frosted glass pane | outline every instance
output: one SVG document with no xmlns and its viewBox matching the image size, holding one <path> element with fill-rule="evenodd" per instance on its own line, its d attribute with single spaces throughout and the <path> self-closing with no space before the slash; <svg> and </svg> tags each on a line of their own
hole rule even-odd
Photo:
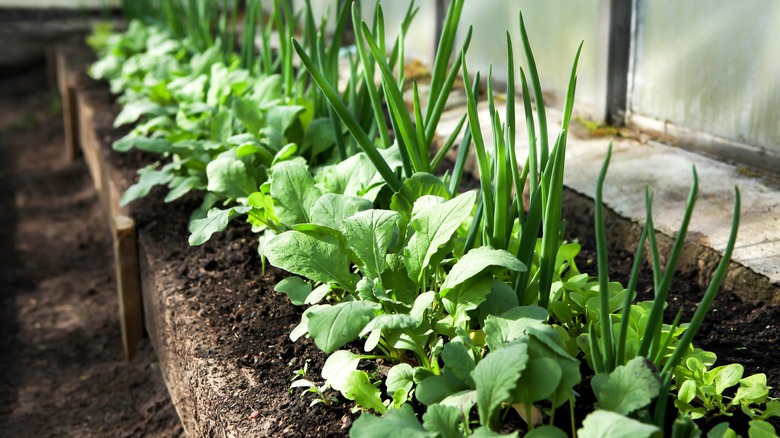
<svg viewBox="0 0 780 438">
<path fill-rule="evenodd" d="M 261 0 L 261 4 L 264 10 L 269 11 L 273 9 L 274 5 L 274 0 Z"/>
<path fill-rule="evenodd" d="M 334 30 L 338 12 L 337 0 L 311 0 L 311 6 L 315 21 L 318 26 L 323 16 L 324 17 L 328 13 L 328 22 L 327 31 L 331 32 Z M 293 3 L 295 11 L 305 11 L 305 1 L 301 0 L 294 0 Z"/>
<path fill-rule="evenodd" d="M 562 105 L 572 62 L 579 42 L 585 40 L 578 71 L 577 94 L 577 109 L 588 113 L 587 107 L 595 100 L 595 76 L 598 15 L 598 0 L 466 0 L 461 21 L 461 41 L 469 24 L 474 27 L 471 45 L 467 57 L 470 73 L 478 69 L 485 75 L 489 65 L 492 61 L 495 79 L 506 80 L 506 30 L 510 31 L 515 51 L 516 63 L 525 67 L 518 22 L 518 10 L 522 10 L 546 99 L 549 93 L 548 105 Z"/>
<path fill-rule="evenodd" d="M 0 8 L 68 8 L 72 9 L 87 8 L 120 7 L 120 0 L 0 0 Z"/>
<path fill-rule="evenodd" d="M 416 5 L 419 10 L 406 36 L 406 55 L 410 58 L 416 58 L 426 63 L 431 63 L 434 48 L 435 34 L 435 0 L 417 0 Z M 381 2 L 385 23 L 386 35 L 388 46 L 393 42 L 399 33 L 400 25 L 409 6 L 411 0 L 386 0 Z M 313 14 L 318 21 L 330 8 L 330 17 L 328 30 L 332 30 L 335 26 L 335 16 L 337 12 L 336 0 L 311 0 Z M 374 0 L 363 0 L 361 4 L 363 9 L 363 18 L 371 27 L 374 17 L 376 4 Z M 305 4 L 304 0 L 295 0 L 295 9 L 302 8 Z"/>
<path fill-rule="evenodd" d="M 631 110 L 640 114 L 672 122 L 681 126 L 742 142 L 780 150 L 780 70 L 777 66 L 777 57 L 780 52 L 780 3 L 776 0 L 703 0 L 692 2 L 673 0 L 638 1 L 635 65 L 631 95 Z"/>
<path fill-rule="evenodd" d="M 416 5 L 419 9 L 406 36 L 405 51 L 407 58 L 416 58 L 428 64 L 432 64 L 435 39 L 435 16 L 436 9 L 434 0 L 417 0 Z M 411 0 L 386 0 L 381 3 L 385 22 L 386 38 L 388 49 L 399 33 L 401 23 L 409 6 Z M 375 2 L 369 0 L 362 3 L 364 20 L 371 26 L 375 12 Z"/>
</svg>

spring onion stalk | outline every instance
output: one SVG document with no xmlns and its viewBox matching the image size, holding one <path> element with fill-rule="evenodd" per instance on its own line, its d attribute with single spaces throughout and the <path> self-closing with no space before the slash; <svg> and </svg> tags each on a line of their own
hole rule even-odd
<svg viewBox="0 0 780 438">
<path fill-rule="evenodd" d="M 629 282 L 626 289 L 626 293 L 622 308 L 620 325 L 618 338 L 616 346 L 616 356 L 615 360 L 617 366 L 625 364 L 625 347 L 629 325 L 631 306 L 635 293 L 638 280 L 638 275 L 641 264 L 648 232 L 649 228 L 647 222 L 642 230 L 634 257 Z M 649 192 L 646 191 L 647 197 Z"/>
<path fill-rule="evenodd" d="M 409 154 L 414 172 L 430 172 L 428 159 L 420 154 L 421 149 L 416 134 L 413 120 L 406 107 L 401 91 L 401 87 L 395 78 L 389 65 L 365 22 L 362 22 L 362 35 L 374 57 L 382 77 L 383 86 L 390 111 L 396 123 L 396 133 L 403 142 Z"/>
<path fill-rule="evenodd" d="M 342 41 L 346 31 L 346 25 L 347 21 L 350 17 L 351 7 L 352 0 L 345 0 L 341 6 L 338 14 L 334 31 L 334 41 Z M 339 51 L 342 45 L 340 44 L 331 44 L 327 55 L 327 59 L 334 76 L 338 76 Z"/>
<path fill-rule="evenodd" d="M 279 51 L 281 55 L 282 65 L 282 71 L 285 95 L 290 97 L 293 93 L 294 69 L 292 62 L 292 51 L 290 43 L 294 30 L 294 16 L 287 1 L 278 0 L 274 0 L 274 9 L 281 12 L 275 14 L 275 25 L 280 37 L 280 46 Z"/>
<path fill-rule="evenodd" d="M 560 232 L 561 226 L 562 194 L 567 131 L 562 128 L 556 141 L 556 145 L 551 156 L 551 166 L 546 169 L 545 179 L 549 184 L 543 184 L 541 192 L 545 203 L 542 224 L 542 247 L 540 255 L 539 284 L 539 306 L 546 309 L 549 303 L 549 294 L 553 279 L 555 262 L 561 242 Z"/>
<path fill-rule="evenodd" d="M 652 215 L 652 210 L 653 192 L 646 187 L 646 225 L 648 228 L 648 239 L 650 247 L 654 286 L 654 291 L 660 290 L 660 286 L 662 275 L 660 256 Z"/>
<path fill-rule="evenodd" d="M 688 325 L 688 327 L 680 340 L 677 344 L 673 353 L 662 369 L 661 374 L 662 378 L 667 382 L 671 382 L 674 370 L 688 349 L 718 292 L 727 272 L 737 237 L 740 219 L 741 199 L 739 188 L 735 187 L 734 211 L 729 239 L 721 259 L 704 295 Z"/>
<path fill-rule="evenodd" d="M 317 29 L 314 18 L 314 14 L 311 5 L 311 0 L 305 0 L 303 12 L 304 20 L 304 29 L 302 37 L 303 46 L 312 50 L 316 47 L 317 41 Z M 327 12 L 322 18 L 323 22 L 327 22 L 328 16 Z"/>
<path fill-rule="evenodd" d="M 346 149 L 345 141 L 341 127 L 341 123 L 334 109 L 328 105 L 327 110 L 334 132 L 334 137 L 339 160 L 345 160 L 348 156 Z M 324 50 L 324 39 L 322 35 L 319 36 L 316 51 L 316 55 L 320 70 L 327 71 L 323 57 Z"/>
<path fill-rule="evenodd" d="M 528 266 L 532 264 L 535 246 L 541 223 L 541 201 L 540 184 L 537 153 L 537 144 L 533 114 L 527 82 L 524 70 L 520 67 L 520 76 L 528 136 L 528 158 L 527 163 L 530 199 L 528 213 L 520 227 L 522 231 L 518 248 L 517 257 Z M 527 271 L 516 273 L 515 282 L 515 291 L 521 304 L 529 304 L 534 301 L 528 292 L 531 272 Z M 530 43 L 526 43 L 527 35 L 524 35 L 524 45 L 526 49 L 526 57 L 533 59 L 533 54 L 530 49 Z"/>
<path fill-rule="evenodd" d="M 453 170 L 452 177 L 450 181 L 450 193 L 455 194 L 459 188 L 465 166 L 466 160 L 468 156 L 469 148 L 472 142 L 472 131 L 468 123 L 463 138 L 459 147 L 458 155 Z M 478 93 L 479 87 L 480 75 L 477 71 L 471 86 L 472 94 Z"/>
<path fill-rule="evenodd" d="M 479 233 L 480 223 L 484 210 L 483 198 L 477 198 L 477 204 L 475 212 L 466 239 L 464 246 L 464 253 L 466 253 L 475 247 Z"/>
<path fill-rule="evenodd" d="M 431 78 L 430 102 L 436 102 L 440 94 L 447 96 L 449 92 L 444 84 L 448 82 L 447 71 L 453 48 L 459 22 L 465 0 L 452 0 L 449 4 L 436 52 Z M 436 113 L 433 106 L 429 106 L 425 117 L 426 125 L 430 125 Z M 458 67 L 453 64 L 452 71 L 458 72 Z M 472 31 L 469 27 L 469 36 Z"/>
<path fill-rule="evenodd" d="M 385 122 L 380 93 L 373 85 L 374 77 L 374 64 L 373 55 L 370 54 L 362 43 L 363 39 L 362 27 L 358 25 L 360 16 L 359 3 L 354 3 L 352 10 L 352 15 L 357 46 L 358 54 L 363 67 L 364 82 L 370 100 L 372 111 L 374 115 L 383 147 L 387 148 L 391 146 L 392 142 L 385 126 Z M 411 165 L 404 161 L 405 173 L 411 172 Z M 378 17 L 375 21 L 380 21 Z"/>
<path fill-rule="evenodd" d="M 672 384 L 673 372 L 689 349 L 693 339 L 697 333 L 715 298 L 725 277 L 731 259 L 739 228 L 741 205 L 741 198 L 739 188 L 735 186 L 735 197 L 731 231 L 725 250 L 711 281 L 686 330 L 676 346 L 671 356 L 665 364 L 660 373 L 662 383 L 661 394 L 657 400 L 653 414 L 656 425 L 660 427 L 665 423 L 666 404 L 668 399 L 667 395 Z"/>
<path fill-rule="evenodd" d="M 567 92 L 564 105 L 564 112 L 561 128 L 552 157 L 552 167 L 548 168 L 543 165 L 542 198 L 544 203 L 542 227 L 543 233 L 540 266 L 539 305 L 546 309 L 549 302 L 549 293 L 553 279 L 555 262 L 561 241 L 561 216 L 564 169 L 568 130 L 572 113 L 577 80 L 576 73 L 583 43 L 580 43 L 575 56 L 571 70 Z"/>
<path fill-rule="evenodd" d="M 428 150 L 426 143 L 425 134 L 423 127 L 422 111 L 420 101 L 418 84 L 416 78 L 413 82 L 413 113 L 416 130 L 418 147 L 420 148 L 419 154 L 422 160 L 428 165 L 427 170 L 429 173 L 431 170 L 430 165 L 427 160 Z"/>
<path fill-rule="evenodd" d="M 610 142 L 596 185 L 594 214 L 595 234 L 597 249 L 597 262 L 599 293 L 600 332 L 603 345 L 604 363 L 606 372 L 612 372 L 616 366 L 613 347 L 614 334 L 612 330 L 612 324 L 609 306 L 609 283 L 608 262 L 603 201 L 603 187 L 612 153 L 612 143 Z"/>
<path fill-rule="evenodd" d="M 240 67 L 248 70 L 252 75 L 255 65 L 254 57 L 255 55 L 255 47 L 254 43 L 257 29 L 257 20 L 260 10 L 260 0 L 249 0 L 246 7 L 244 27 L 240 59 L 241 59 Z"/>
<path fill-rule="evenodd" d="M 508 206 L 507 196 L 509 192 L 506 182 L 506 175 L 507 159 L 506 146 L 501 128 L 501 122 L 496 111 L 492 83 L 493 70 L 491 64 L 488 71 L 487 88 L 488 105 L 491 123 L 493 143 L 493 150 L 491 172 L 492 185 L 495 197 L 494 202 L 493 221 L 489 229 L 492 233 L 488 234 L 486 228 L 486 241 L 495 248 L 504 249 L 508 243 L 505 238 Z"/>
<path fill-rule="evenodd" d="M 521 87 L 524 103 L 524 109 L 526 117 L 526 124 L 528 136 L 528 155 L 529 181 L 530 195 L 533 196 L 537 188 L 539 181 L 539 173 L 537 151 L 537 141 L 535 131 L 535 126 L 527 81 L 525 73 L 521 66 L 520 71 Z"/>
<path fill-rule="evenodd" d="M 679 258 L 688 228 L 698 192 L 698 176 L 694 166 L 693 171 L 693 181 L 686 206 L 686 210 L 671 252 L 660 286 L 656 289 L 654 302 L 648 320 L 648 330 L 654 330 L 656 335 L 660 334 L 660 330 L 664 308 L 668 295 L 677 262 Z M 654 342 L 658 342 L 658 337 L 650 335 L 643 338 L 639 349 L 638 354 L 642 356 L 647 356 L 652 353 L 651 348 Z"/>
<path fill-rule="evenodd" d="M 595 326 L 593 323 L 589 323 L 588 328 L 589 335 L 588 338 L 593 368 L 596 374 L 604 373 L 605 372 L 602 354 L 600 348 Z"/>
<path fill-rule="evenodd" d="M 491 183 L 491 177 L 490 162 L 486 152 L 484 139 L 481 130 L 481 126 L 478 113 L 476 96 L 471 87 L 464 87 L 466 92 L 468 119 L 478 163 L 481 188 L 481 196 L 484 208 L 484 220 L 483 234 L 492 235 L 492 229 L 494 209 L 493 189 Z M 467 64 L 465 58 L 465 54 L 461 54 L 462 76 L 467 81 L 469 77 Z"/>
<path fill-rule="evenodd" d="M 329 102 L 355 139 L 357 140 L 358 144 L 372 162 L 385 181 L 393 192 L 399 192 L 402 185 L 401 181 L 392 170 L 377 149 L 371 140 L 358 124 L 358 123 L 346 107 L 335 90 L 325 78 L 305 51 L 300 45 L 297 40 L 293 39 L 292 44 L 307 71 L 311 74 L 312 78 L 325 95 Z"/>
<path fill-rule="evenodd" d="M 439 122 L 456 77 L 459 60 L 455 61 L 453 68 L 448 74 L 446 69 L 434 69 L 432 83 L 438 84 L 434 93 L 429 96 L 429 103 L 424 116 L 418 92 L 416 102 L 410 115 L 403 98 L 404 78 L 403 64 L 404 50 L 404 38 L 411 22 L 418 9 L 411 5 L 401 25 L 398 37 L 389 56 L 385 55 L 384 42 L 384 21 L 381 5 L 377 6 L 372 32 L 367 23 L 358 21 L 359 13 L 356 5 L 353 9 L 353 22 L 356 32 L 357 48 L 363 65 L 364 83 L 373 83 L 374 68 L 378 66 L 382 84 L 381 90 L 387 101 L 392 127 L 401 150 L 405 174 L 409 176 L 416 172 L 432 172 L 434 160 L 429 159 L 429 151 L 434 140 L 436 127 Z M 449 9 L 446 20 L 454 30 L 457 26 L 462 5 Z M 369 86 L 369 93 L 374 113 L 378 118 L 382 115 L 380 102 L 381 94 L 372 92 Z M 450 41 L 439 48 L 437 57 L 441 59 L 450 59 L 453 41 Z M 468 32 L 460 53 L 467 51 L 470 40 L 470 32 Z M 392 74 L 397 63 L 398 79 Z M 389 138 L 382 134 L 383 142 L 389 142 Z M 377 120 L 378 124 L 384 125 L 383 120 Z"/>
<path fill-rule="evenodd" d="M 515 135 L 516 131 L 515 98 L 515 66 L 514 62 L 513 45 L 508 31 L 506 35 L 507 49 L 507 84 L 506 119 L 505 142 L 508 152 L 509 168 L 511 172 L 512 183 L 514 187 L 514 197 L 513 202 L 519 223 L 523 223 L 524 215 L 522 197 L 528 170 L 527 166 L 523 166 L 523 174 L 520 173 L 516 153 L 516 140 Z M 514 220 L 510 220 L 507 224 L 508 227 L 507 236 L 511 236 L 511 231 Z"/>
<path fill-rule="evenodd" d="M 234 52 L 235 44 L 237 36 L 236 28 L 237 28 L 238 0 L 224 0 L 226 1 L 225 5 L 226 11 L 220 15 L 220 35 L 223 52 L 223 59 L 228 63 Z"/>
<path fill-rule="evenodd" d="M 541 192 L 537 183 L 537 187 L 530 199 L 529 209 L 522 227 L 522 232 L 520 239 L 517 256 L 519 260 L 528 266 L 532 265 L 535 247 L 539 231 L 542 221 L 542 200 Z M 531 269 L 517 273 L 515 280 L 515 293 L 517 294 L 519 303 L 525 305 L 533 303 L 536 297 L 532 296 L 530 286 L 534 280 L 531 276 Z"/>
<path fill-rule="evenodd" d="M 267 75 L 272 74 L 275 68 L 274 63 L 273 50 L 271 46 L 271 34 L 276 15 L 278 12 L 275 8 L 269 16 L 265 24 L 262 19 L 259 20 L 258 25 L 261 37 L 261 41 L 260 56 L 257 62 L 259 64 L 257 70 L 261 73 Z"/>
<path fill-rule="evenodd" d="M 465 123 L 467 115 L 466 117 L 465 113 L 460 119 L 452 133 L 449 136 L 442 147 L 439 149 L 431 162 L 431 170 L 436 171 L 440 165 L 442 160 L 451 149 L 454 144 L 458 134 L 460 133 Z"/>
<path fill-rule="evenodd" d="M 673 340 L 675 340 L 674 332 L 679 328 L 682 316 L 683 309 L 679 308 L 677 313 L 671 325 L 669 330 L 663 338 L 660 343 L 660 347 L 657 352 L 653 358 L 651 358 L 653 363 L 657 364 L 661 364 L 666 352 L 670 346 Z"/>
<path fill-rule="evenodd" d="M 535 61 L 532 55 L 530 43 L 527 34 L 522 13 L 523 12 L 519 12 L 519 21 L 524 50 L 534 93 L 534 98 L 536 103 L 537 117 L 539 128 L 539 141 L 541 158 L 539 167 L 544 168 L 548 158 L 549 151 L 545 105 Z"/>
</svg>

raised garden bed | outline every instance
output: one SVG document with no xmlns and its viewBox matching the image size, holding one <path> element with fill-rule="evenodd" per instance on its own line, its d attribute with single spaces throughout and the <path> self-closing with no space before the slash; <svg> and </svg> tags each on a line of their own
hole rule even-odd
<svg viewBox="0 0 780 438">
<path fill-rule="evenodd" d="M 271 289 L 285 274 L 271 267 L 264 275 L 253 245 L 254 239 L 247 226 L 237 227 L 198 248 L 187 245 L 187 214 L 195 205 L 193 200 L 165 205 L 160 192 L 153 192 L 147 200 L 121 212 L 116 209 L 118 196 L 134 181 L 136 168 L 147 160 L 140 154 L 118 154 L 109 147 L 122 133 L 111 127 L 118 110 L 105 86 L 81 76 L 74 82 L 82 150 L 106 195 L 107 211 L 128 214 L 137 222 L 145 327 L 160 359 L 163 376 L 187 432 L 193 436 L 345 436 L 354 416 L 344 407 L 309 406 L 311 398 L 288 391 L 294 371 L 306 367 L 311 378 L 316 379 L 325 357 L 308 339 L 292 343 L 287 336 L 300 319 L 300 310 Z M 714 306 L 714 311 L 703 327 L 696 345 L 715 351 L 723 362 L 739 361 L 746 366 L 746 373 L 765 372 L 776 388 L 779 364 L 777 351 L 761 347 L 777 338 L 774 322 L 779 315 L 777 308 L 746 304 L 729 291 L 724 291 Z M 638 233 L 638 227 L 610 211 L 608 218 L 615 279 L 623 282 L 632 262 L 626 250 Z M 568 190 L 565 203 L 570 237 L 590 241 L 592 199 Z M 691 312 L 700 298 L 702 279 L 698 271 L 688 270 L 679 275 L 673 307 L 679 305 Z M 595 266 L 595 248 L 585 248 L 580 259 L 584 271 Z M 652 288 L 647 267 L 643 275 L 644 294 Z"/>
<path fill-rule="evenodd" d="M 667 273 L 662 273 L 655 233 L 649 214 L 647 224 L 655 274 L 644 269 L 637 291 L 643 300 L 654 290 L 656 302 L 631 304 L 634 289 L 609 280 L 626 282 L 629 257 L 619 254 L 606 264 L 604 223 L 596 216 L 596 240 L 576 226 L 567 228 L 598 242 L 598 267 L 594 266 L 593 248 L 586 248 L 576 265 L 572 258 L 580 247 L 559 242 L 562 204 L 576 213 L 589 210 L 590 200 L 563 189 L 576 66 L 575 60 L 558 140 L 548 151 L 547 126 L 539 106 L 539 163 L 533 121 L 529 123 L 529 164 L 519 176 L 513 111 L 503 126 L 489 80 L 487 90 L 494 156 L 487 155 L 479 114 L 477 84 L 465 87 L 467 113 L 446 141 L 436 139 L 439 117 L 456 75 L 447 72 L 437 55 L 424 119 L 416 85 L 409 115 L 401 86 L 367 25 L 357 26 L 355 35 L 366 82 L 347 81 L 350 109 L 334 89 L 339 54 L 312 40 L 316 30 L 308 10 L 306 49 L 284 37 L 281 41 L 282 76 L 273 68 L 269 34 L 264 30 L 262 59 L 254 64 L 254 45 L 243 44 L 240 63 L 228 46 L 212 45 L 210 18 L 189 16 L 194 45 L 185 48 L 169 31 L 133 21 L 123 39 L 97 35 L 102 58 L 94 70 L 122 92 L 125 105 L 116 125 L 144 121 L 113 147 L 153 151 L 173 160 L 157 170 L 147 166 L 140 181 L 127 191 L 136 169 L 150 161 L 135 152 L 120 158 L 109 147 L 122 134 L 110 128 L 115 112 L 104 88 L 76 94 L 81 144 L 115 233 L 122 304 L 139 300 L 134 283 L 142 283 L 146 326 L 163 363 L 164 376 L 187 428 L 197 434 L 343 434 L 352 417 L 338 414 L 343 403 L 322 392 L 332 386 L 364 410 L 388 415 L 382 418 L 364 413 L 353 425 L 356 436 L 396 433 L 396 424 L 415 431 L 452 435 L 534 430 L 535 418 L 550 420 L 547 432 L 560 435 L 583 424 L 582 434 L 621 424 L 647 437 L 666 425 L 667 390 L 682 384 L 675 407 L 696 415 L 734 409 L 719 394 L 738 383 L 741 408 L 766 401 L 765 376 L 743 377 L 741 365 L 703 373 L 715 361 L 712 354 L 689 347 L 709 305 L 699 306 L 688 329 L 660 325 L 670 288 L 672 276 L 693 204 L 689 200 Z M 246 214 L 255 231 L 267 230 L 258 247 L 271 264 L 300 275 L 276 286 L 298 304 L 316 304 L 301 315 L 270 290 L 282 274 L 272 270 L 263 273 L 247 225 L 236 227 L 194 252 L 184 246 L 186 212 L 198 206 L 193 187 L 209 191 L 190 226 L 190 242 L 198 246 L 226 227 L 231 215 Z M 702 301 L 712 302 L 728 265 L 696 247 L 682 257 L 705 274 L 682 275 L 683 280 L 698 277 L 684 298 L 673 292 L 670 305 L 692 313 L 714 264 L 719 268 Z M 296 425 L 308 400 L 293 402 L 286 390 L 291 380 L 302 377 L 296 384 L 319 394 L 322 405 L 333 406 L 318 423 L 324 430 Z M 449 176 L 437 177 L 441 152 L 429 157 L 433 143 L 452 145 L 466 118 L 470 126 Z M 472 138 L 477 155 L 480 192 L 461 192 L 469 183 L 460 179 Z M 449 5 L 440 53 L 449 53 L 463 2 Z M 166 200 L 184 197 L 170 208 L 156 190 L 139 206 L 124 210 L 115 207 L 121 192 L 124 202 L 139 199 L 160 183 L 169 185 Z M 294 325 L 293 339 L 307 332 L 329 356 L 324 366 L 325 387 L 316 384 L 322 359 L 310 342 L 294 345 L 286 339 Z M 123 328 L 129 356 L 140 322 L 123 307 Z M 724 244 L 727 261 L 734 245 L 740 205 L 737 191 L 733 229 Z M 610 228 L 634 239 L 639 231 L 626 221 L 613 220 Z M 166 57 L 164 72 L 151 68 L 159 41 Z M 780 403 L 773 399 L 766 414 L 750 411 L 755 420 L 772 418 Z M 386 99 L 380 98 L 370 72 L 378 66 Z M 521 17 L 520 26 L 529 65 L 534 65 Z M 509 79 L 507 106 L 515 108 L 514 80 Z M 532 193 L 525 213 L 521 193 L 527 181 Z M 472 78 L 459 58 L 450 71 Z M 524 89 L 523 104 L 530 121 L 532 112 L 529 93 Z M 184 32 L 173 15 L 167 14 L 172 32 Z M 541 99 L 539 80 L 532 68 L 533 93 Z M 252 1 L 247 21 L 256 19 L 260 4 Z M 759 421 L 750 423 L 751 433 L 773 426 Z M 413 411 L 428 405 L 424 426 Z M 706 428 L 720 420 L 710 415 L 699 422 Z M 291 36 L 292 28 L 278 19 L 279 31 Z M 606 163 L 595 192 L 599 205 Z M 233 30 L 222 26 L 218 33 L 232 41 Z M 748 426 L 739 419 L 730 425 L 742 433 Z M 707 408 L 686 404 L 699 396 Z M 349 344 L 368 334 L 365 347 Z M 393 142 L 387 130 L 388 115 L 397 141 Z M 713 374 L 728 380 L 711 387 Z M 379 386 L 386 376 L 388 401 Z M 301 68 L 292 63 L 292 51 L 300 57 Z M 498 425 L 498 412 L 512 413 Z M 173 57 L 187 50 L 192 60 Z M 695 428 L 685 417 L 678 426 Z M 253 75 L 252 68 L 265 68 L 265 74 Z M 342 137 L 345 125 L 353 139 Z M 135 229 L 140 249 L 133 247 Z"/>
</svg>

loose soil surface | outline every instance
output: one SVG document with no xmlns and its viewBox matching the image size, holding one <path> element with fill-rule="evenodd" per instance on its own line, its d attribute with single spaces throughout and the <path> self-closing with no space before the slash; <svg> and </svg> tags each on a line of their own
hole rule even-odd
<svg viewBox="0 0 780 438">
<path fill-rule="evenodd" d="M 31 70 L 0 79 L 0 356 L 0 435 L 10 437 L 174 437 L 182 436 L 182 429 L 163 382 L 151 346 L 144 341 L 132 363 L 123 360 L 114 274 L 111 236 L 83 160 L 65 163 L 62 117 L 55 104 L 54 94 L 48 87 L 44 68 L 40 65 Z"/>
</svg>

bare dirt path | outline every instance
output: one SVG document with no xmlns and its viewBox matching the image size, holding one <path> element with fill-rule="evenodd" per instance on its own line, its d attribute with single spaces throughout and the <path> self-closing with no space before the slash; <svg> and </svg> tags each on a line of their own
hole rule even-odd
<svg viewBox="0 0 780 438">
<path fill-rule="evenodd" d="M 112 260 L 111 238 L 83 161 L 65 164 L 61 116 L 46 82 L 45 70 L 41 66 L 13 77 L 0 77 L 0 437 L 169 437 L 182 435 L 181 426 L 163 383 L 150 345 L 144 344 L 136 358 L 129 363 L 123 361 Z"/>
</svg>

